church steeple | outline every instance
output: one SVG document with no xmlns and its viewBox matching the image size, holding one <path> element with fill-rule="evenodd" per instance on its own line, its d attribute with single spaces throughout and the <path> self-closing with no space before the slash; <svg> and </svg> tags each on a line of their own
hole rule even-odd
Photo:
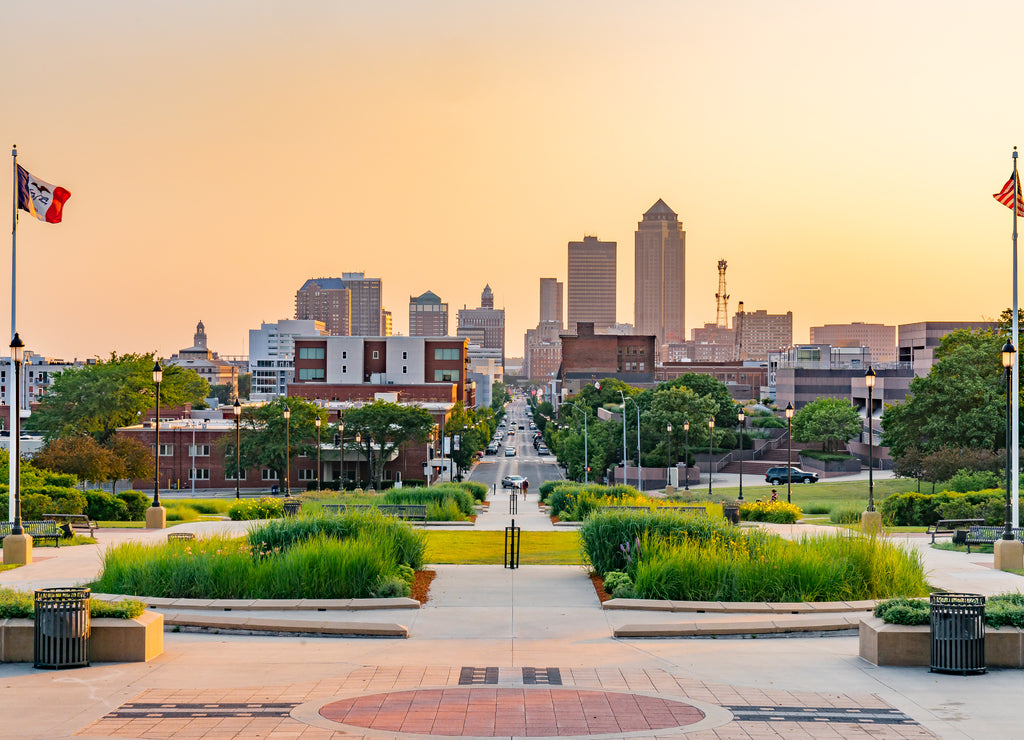
<svg viewBox="0 0 1024 740">
<path fill-rule="evenodd" d="M 194 347 L 197 348 L 207 349 L 207 339 L 203 322 L 200 320 L 197 325 L 197 329 L 194 338 Z"/>
</svg>

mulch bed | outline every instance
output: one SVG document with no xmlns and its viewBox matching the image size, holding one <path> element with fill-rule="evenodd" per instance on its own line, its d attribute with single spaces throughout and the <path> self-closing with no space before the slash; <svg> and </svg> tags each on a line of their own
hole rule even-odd
<svg viewBox="0 0 1024 740">
<path fill-rule="evenodd" d="M 429 590 L 431 582 L 436 577 L 436 572 L 431 570 L 422 570 L 414 572 L 411 597 L 423 604 L 429 600 Z"/>
<path fill-rule="evenodd" d="M 601 604 L 613 598 L 613 596 L 607 593 L 604 588 L 604 580 L 602 576 L 592 573 L 590 576 L 591 580 Z"/>
</svg>

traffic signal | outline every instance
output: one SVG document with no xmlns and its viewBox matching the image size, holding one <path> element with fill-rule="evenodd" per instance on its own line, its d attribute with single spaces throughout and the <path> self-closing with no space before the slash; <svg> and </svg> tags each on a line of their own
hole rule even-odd
<svg viewBox="0 0 1024 740">
<path fill-rule="evenodd" d="M 591 466 L 587 466 L 586 468 L 586 472 L 588 473 L 592 472 L 592 470 Z"/>
<path fill-rule="evenodd" d="M 341 443 L 341 435 L 336 433 L 334 436 L 334 444 L 336 447 L 340 447 Z"/>
</svg>

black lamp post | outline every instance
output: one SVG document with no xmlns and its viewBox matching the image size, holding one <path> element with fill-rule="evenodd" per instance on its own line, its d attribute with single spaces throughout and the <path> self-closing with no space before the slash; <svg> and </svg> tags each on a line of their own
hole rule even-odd
<svg viewBox="0 0 1024 740">
<path fill-rule="evenodd" d="M 236 473 L 235 477 L 236 485 L 236 499 L 240 499 L 240 419 L 242 408 L 239 400 L 237 397 L 233 405 L 233 409 L 236 425 Z"/>
<path fill-rule="evenodd" d="M 358 449 L 361 443 L 361 434 L 357 432 L 354 438 L 356 444 Z M 357 481 L 359 477 L 358 472 L 358 457 L 356 460 L 356 468 L 354 477 Z M 443 481 L 443 472 L 442 474 L 442 483 Z M 442 442 L 442 448 L 443 446 L 443 440 Z M 368 465 L 369 468 L 369 462 Z"/>
<path fill-rule="evenodd" d="M 159 466 L 160 444 L 160 386 L 162 379 L 162 369 L 158 361 L 154 365 L 152 372 L 152 376 L 156 389 L 155 433 L 154 488 L 153 508 L 157 508 L 161 506 L 159 498 Z"/>
<path fill-rule="evenodd" d="M 684 444 L 685 448 L 684 459 L 684 490 L 689 490 L 688 483 L 688 456 L 689 452 L 688 441 L 688 435 L 690 427 L 688 419 L 684 421 Z"/>
<path fill-rule="evenodd" d="M 339 431 L 336 437 L 336 444 L 339 448 L 340 470 L 341 482 L 340 487 L 344 492 L 346 480 L 345 477 L 344 454 L 344 422 L 340 418 L 338 426 Z"/>
<path fill-rule="evenodd" d="M 785 414 L 787 419 L 788 431 L 788 457 L 787 480 L 787 503 L 791 503 L 792 462 L 792 421 L 794 410 L 791 402 L 788 402 L 785 410 Z"/>
<path fill-rule="evenodd" d="M 668 479 L 667 485 L 671 483 L 671 478 L 669 471 L 672 465 L 672 432 L 673 428 L 671 422 L 667 422 L 668 445 L 667 456 L 667 475 Z"/>
<path fill-rule="evenodd" d="M 1014 363 L 1016 351 L 1009 337 L 1001 350 L 1001 357 L 1006 385 L 1006 480 L 1004 532 L 1002 536 L 1003 540 L 1011 541 L 1014 539 L 1012 525 L 1011 478 L 1011 468 L 1012 464 L 1011 451 L 1012 438 L 1011 393 L 1011 380 L 1012 374 L 1011 370 Z"/>
<path fill-rule="evenodd" d="M 20 376 L 24 347 L 24 343 L 16 332 L 10 344 L 14 369 L 11 413 L 10 464 L 14 466 L 14 519 L 11 534 L 20 536 L 24 534 L 21 511 L 20 478 Z"/>
<path fill-rule="evenodd" d="M 316 474 L 317 488 L 317 492 L 320 492 L 321 454 L 321 424 L 322 422 L 318 411 L 315 420 L 315 424 L 317 432 L 317 469 Z"/>
<path fill-rule="evenodd" d="M 291 412 L 290 407 L 286 405 L 283 414 L 286 424 L 286 449 L 285 486 L 285 498 L 290 497 L 290 420 Z M 287 400 L 284 402 L 287 404 Z"/>
<path fill-rule="evenodd" d="M 741 407 L 738 414 L 738 418 L 740 430 L 739 437 L 739 491 L 738 498 L 741 502 L 743 499 L 743 469 L 742 465 L 743 461 L 743 450 L 745 419 L 745 415 Z"/>
<path fill-rule="evenodd" d="M 708 492 L 710 498 L 712 494 L 712 467 L 713 445 L 713 435 L 715 424 L 713 416 L 708 422 L 709 430 L 709 462 L 708 466 L 709 478 L 709 485 Z"/>
<path fill-rule="evenodd" d="M 867 422 L 868 426 L 869 466 L 869 499 L 867 511 L 871 512 L 875 511 L 873 492 L 873 428 L 872 424 L 873 406 L 873 390 L 877 376 L 870 365 L 865 375 L 865 383 L 868 390 Z"/>
</svg>

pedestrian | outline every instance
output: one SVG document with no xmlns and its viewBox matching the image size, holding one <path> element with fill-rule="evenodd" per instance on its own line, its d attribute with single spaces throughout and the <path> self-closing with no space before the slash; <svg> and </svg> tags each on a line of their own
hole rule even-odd
<svg viewBox="0 0 1024 740">
<path fill-rule="evenodd" d="M 522 490 L 523 500 L 526 501 L 529 485 L 527 480 L 522 481 L 522 482 Z"/>
<path fill-rule="evenodd" d="M 771 492 L 770 502 L 776 502 L 778 501 L 778 497 L 777 490 L 773 488 Z"/>
</svg>

